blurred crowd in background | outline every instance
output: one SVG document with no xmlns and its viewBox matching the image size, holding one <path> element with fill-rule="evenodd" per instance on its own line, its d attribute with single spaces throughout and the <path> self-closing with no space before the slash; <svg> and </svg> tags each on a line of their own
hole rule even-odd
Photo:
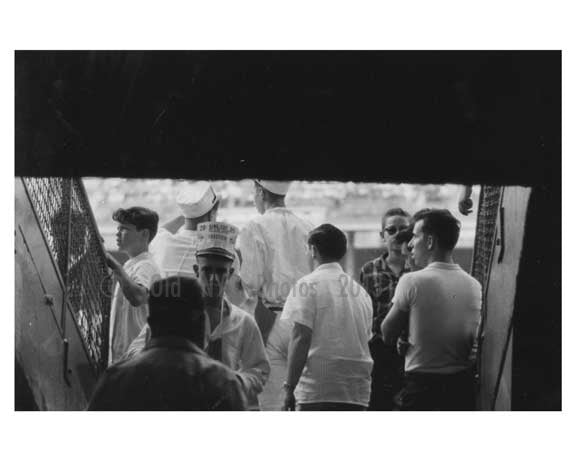
<svg viewBox="0 0 576 461">
<path fill-rule="evenodd" d="M 379 235 L 382 213 L 391 207 L 401 207 L 412 213 L 426 207 L 447 208 L 457 213 L 459 185 L 436 185 L 396 184 L 310 181 L 294 181 L 286 198 L 287 206 L 316 226 L 326 222 L 337 226 L 346 232 L 353 232 L 352 243 L 353 248 L 378 248 L 381 244 Z M 108 249 L 114 249 L 116 224 L 112 221 L 112 213 L 117 208 L 138 205 L 149 207 L 159 213 L 162 223 L 180 214 L 174 199 L 179 180 L 165 179 L 85 178 L 84 183 L 98 226 Z M 221 219 L 241 228 L 257 215 L 253 200 L 254 188 L 252 180 L 230 181 L 225 180 L 211 182 L 221 197 L 219 212 Z M 472 249 L 474 240 L 476 213 L 465 216 L 457 214 L 462 223 L 462 232 L 458 247 Z M 474 203 L 478 203 L 476 187 L 473 196 Z"/>
</svg>

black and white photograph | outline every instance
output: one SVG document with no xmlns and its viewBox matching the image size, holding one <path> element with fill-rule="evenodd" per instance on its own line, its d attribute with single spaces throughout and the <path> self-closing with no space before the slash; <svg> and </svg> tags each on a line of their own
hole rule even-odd
<svg viewBox="0 0 576 461">
<path fill-rule="evenodd" d="M 30 453 L 55 439 L 50 434 L 61 426 L 63 441 L 87 451 L 86 458 L 128 456 L 134 436 L 151 445 L 147 456 L 173 458 L 188 441 L 213 448 L 192 447 L 185 456 L 252 457 L 306 458 L 421 457 L 462 457 L 464 449 L 474 459 L 497 453 L 496 443 L 507 447 L 502 456 L 528 452 L 541 457 L 566 453 L 558 444 L 546 455 L 544 437 L 563 439 L 546 422 L 565 423 L 573 400 L 563 364 L 568 356 L 564 264 L 569 257 L 564 243 L 566 214 L 563 101 L 566 51 L 558 40 L 538 46 L 424 46 L 400 47 L 380 41 L 348 46 L 343 38 L 328 46 L 320 39 L 294 47 L 275 40 L 252 47 L 248 29 L 236 45 L 231 37 L 213 46 L 199 40 L 137 44 L 125 39 L 99 46 L 66 36 L 62 47 L 30 40 L 10 49 L 13 66 L 13 172 L 6 166 L 7 197 L 13 201 L 14 308 L 6 322 L 15 371 L 4 397 L 20 437 L 40 437 Z M 274 23 L 262 22 L 258 30 L 270 32 Z M 225 11 L 228 25 L 237 7 Z"/>
<path fill-rule="evenodd" d="M 85 410 L 428 411 L 561 410 L 561 308 L 558 277 L 559 240 L 552 239 L 542 246 L 541 239 L 558 217 L 559 52 L 360 52 L 16 51 L 16 73 L 16 190 L 16 410 Z M 506 152 L 517 130 L 525 132 L 518 148 L 539 150 L 548 161 L 535 171 L 527 150 L 524 170 L 509 167 L 523 152 Z M 519 82 L 518 73 L 536 64 L 541 67 Z M 319 153 L 330 148 L 333 158 Z"/>
</svg>

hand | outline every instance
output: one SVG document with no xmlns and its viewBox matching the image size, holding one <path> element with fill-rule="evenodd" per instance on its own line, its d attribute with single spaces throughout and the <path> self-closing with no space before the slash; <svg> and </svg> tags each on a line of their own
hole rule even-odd
<svg viewBox="0 0 576 461">
<path fill-rule="evenodd" d="M 473 204 L 471 197 L 472 188 L 469 186 L 465 186 L 460 195 L 458 203 L 458 207 L 461 214 L 466 215 L 470 214 L 472 210 Z"/>
<path fill-rule="evenodd" d="M 289 389 L 285 389 L 285 394 L 284 403 L 282 409 L 282 411 L 295 411 L 295 403 L 296 403 L 294 395 L 294 391 Z"/>
<path fill-rule="evenodd" d="M 463 199 L 459 201 L 458 205 L 460 213 L 464 215 L 466 215 L 470 214 L 472 210 L 473 202 L 471 198 L 466 198 L 468 199 Z"/>
<path fill-rule="evenodd" d="M 397 351 L 400 356 L 405 356 L 410 346 L 410 343 L 401 338 L 398 338 L 397 343 Z"/>
</svg>

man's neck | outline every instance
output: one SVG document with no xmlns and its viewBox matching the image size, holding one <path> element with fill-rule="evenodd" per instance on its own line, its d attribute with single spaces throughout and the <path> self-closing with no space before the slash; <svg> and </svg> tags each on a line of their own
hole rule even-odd
<svg viewBox="0 0 576 461">
<path fill-rule="evenodd" d="M 186 218 L 184 224 L 183 229 L 187 230 L 196 231 L 199 224 L 210 221 L 210 218 L 204 219 L 198 219 Z"/>
<path fill-rule="evenodd" d="M 209 316 L 211 329 L 213 331 L 217 327 L 220 322 L 221 312 L 223 297 L 218 297 L 220 298 L 215 298 L 205 299 L 205 307 L 207 315 Z"/>
<path fill-rule="evenodd" d="M 130 259 L 134 258 L 138 256 L 143 253 L 148 251 L 148 245 L 146 245 L 146 246 L 135 249 L 127 250 L 126 252 L 128 255 Z"/>
<path fill-rule="evenodd" d="M 286 207 L 284 199 L 272 202 L 264 202 L 264 210 L 265 212 L 269 210 L 269 209 L 278 208 L 284 208 Z"/>
<path fill-rule="evenodd" d="M 438 253 L 434 253 L 429 257 L 428 261 L 428 265 L 436 262 L 441 263 L 454 264 L 454 260 L 453 257 L 452 252 L 436 252 Z"/>
</svg>

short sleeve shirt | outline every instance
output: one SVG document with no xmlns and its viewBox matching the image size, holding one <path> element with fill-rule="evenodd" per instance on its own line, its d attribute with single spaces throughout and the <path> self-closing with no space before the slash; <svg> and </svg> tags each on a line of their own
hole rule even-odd
<svg viewBox="0 0 576 461">
<path fill-rule="evenodd" d="M 148 303 L 133 307 L 123 293 L 119 283 L 116 282 L 111 308 L 110 320 L 109 365 L 120 359 L 127 350 L 131 343 L 138 335 L 146 324 L 148 315 Z M 123 267 L 129 277 L 136 283 L 148 289 L 157 280 L 161 278 L 161 272 L 151 255 L 147 252 L 143 252 L 137 256 L 126 261 Z"/>
<path fill-rule="evenodd" d="M 398 309 L 409 313 L 409 346 L 405 360 L 405 370 L 427 373 L 449 374 L 464 370 L 470 366 L 470 356 L 475 340 L 480 321 L 482 297 L 480 283 L 455 264 L 435 262 L 423 269 L 403 276 L 399 281 L 393 300 L 393 309 Z"/>
<path fill-rule="evenodd" d="M 315 271 L 299 280 L 287 298 L 281 318 L 304 325 L 312 330 L 312 338 L 306 364 L 295 391 L 296 400 L 300 403 L 337 402 L 368 406 L 370 392 L 372 361 L 368 345 L 371 334 L 372 314 L 372 302 L 365 289 L 344 272 L 338 263 L 322 264 Z"/>
</svg>

